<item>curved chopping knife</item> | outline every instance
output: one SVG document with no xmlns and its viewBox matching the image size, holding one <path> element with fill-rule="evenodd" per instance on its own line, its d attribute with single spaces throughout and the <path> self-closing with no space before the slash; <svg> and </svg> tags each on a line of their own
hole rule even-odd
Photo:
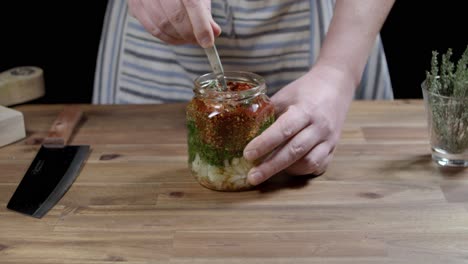
<svg viewBox="0 0 468 264">
<path fill-rule="evenodd" d="M 66 145 L 82 116 L 82 112 L 77 106 L 65 107 L 65 108 L 52 125 L 47 138 L 45 138 L 39 151 L 27 171 L 9 202 L 7 208 L 18 212 L 38 218 L 42 217 L 57 203 L 70 187 L 77 176 L 89 153 L 90 147 L 86 145 L 76 146 Z"/>
</svg>

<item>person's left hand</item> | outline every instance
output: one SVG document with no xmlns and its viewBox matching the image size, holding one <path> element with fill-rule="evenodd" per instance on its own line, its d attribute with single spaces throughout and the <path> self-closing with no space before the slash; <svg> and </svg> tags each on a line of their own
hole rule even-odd
<svg viewBox="0 0 468 264">
<path fill-rule="evenodd" d="M 244 156 L 249 162 L 267 156 L 262 162 L 250 170 L 247 180 L 254 185 L 258 185 L 280 171 L 284 170 L 288 173 L 296 175 L 315 174 L 323 173 L 332 158 L 334 149 L 340 137 L 342 126 L 346 117 L 349 106 L 353 96 L 355 83 L 350 80 L 349 75 L 337 69 L 327 66 L 315 66 L 311 71 L 282 89 L 271 98 L 275 108 L 278 118 L 271 126 L 247 145 L 244 151 Z"/>
</svg>

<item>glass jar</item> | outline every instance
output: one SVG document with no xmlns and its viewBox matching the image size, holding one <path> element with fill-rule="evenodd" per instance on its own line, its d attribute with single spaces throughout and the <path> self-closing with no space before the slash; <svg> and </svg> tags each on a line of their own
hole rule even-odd
<svg viewBox="0 0 468 264">
<path fill-rule="evenodd" d="M 246 190 L 252 187 L 247 180 L 247 174 L 254 165 L 243 158 L 243 151 L 246 145 L 255 137 L 261 133 L 275 121 L 274 108 L 267 95 L 265 81 L 261 76 L 248 72 L 225 72 L 225 77 L 228 88 L 225 92 L 221 87 L 216 75 L 211 73 L 200 76 L 194 81 L 194 96 L 188 105 L 186 110 L 188 135 L 189 166 L 193 175 L 201 185 L 210 189 L 221 191 L 239 191 Z"/>
<path fill-rule="evenodd" d="M 429 91 L 425 81 L 421 84 L 427 120 L 428 130 L 433 161 L 437 164 L 444 167 L 468 167 L 468 110 L 466 106 L 468 105 L 468 97 L 463 97 L 445 96 Z"/>
</svg>

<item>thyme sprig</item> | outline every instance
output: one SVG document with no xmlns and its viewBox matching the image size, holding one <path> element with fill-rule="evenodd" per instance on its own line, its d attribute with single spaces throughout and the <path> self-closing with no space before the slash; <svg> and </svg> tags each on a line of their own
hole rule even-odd
<svg viewBox="0 0 468 264">
<path fill-rule="evenodd" d="M 427 97 L 428 108 L 430 116 L 429 122 L 433 130 L 431 134 L 432 138 L 436 143 L 437 147 L 453 154 L 464 152 L 468 149 L 468 45 L 456 65 L 451 61 L 452 54 L 452 50 L 448 49 L 446 53 L 441 55 L 441 62 L 439 63 L 437 50 L 432 52 L 431 66 L 431 70 L 426 72 L 426 76 L 425 85 L 428 92 Z"/>
</svg>

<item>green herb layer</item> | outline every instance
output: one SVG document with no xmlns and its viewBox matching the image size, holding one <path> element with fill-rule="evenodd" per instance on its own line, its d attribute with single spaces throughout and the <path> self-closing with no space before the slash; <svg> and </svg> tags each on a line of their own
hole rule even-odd
<svg viewBox="0 0 468 264">
<path fill-rule="evenodd" d="M 275 116 L 271 116 L 267 118 L 264 123 L 263 122 L 261 126 L 260 126 L 258 135 L 260 135 L 262 133 L 269 127 L 273 124 L 275 120 Z"/>
<path fill-rule="evenodd" d="M 231 160 L 234 158 L 243 156 L 243 149 L 231 150 L 224 148 L 217 148 L 211 145 L 204 142 L 203 141 L 194 121 L 192 120 L 187 120 L 188 138 L 188 142 L 189 162 L 191 163 L 195 158 L 196 154 L 200 154 L 200 158 L 209 164 L 216 166 L 224 166 L 224 160 Z M 259 131 L 258 135 L 260 134 L 274 122 L 274 117 L 270 117 L 261 125 Z"/>
</svg>

